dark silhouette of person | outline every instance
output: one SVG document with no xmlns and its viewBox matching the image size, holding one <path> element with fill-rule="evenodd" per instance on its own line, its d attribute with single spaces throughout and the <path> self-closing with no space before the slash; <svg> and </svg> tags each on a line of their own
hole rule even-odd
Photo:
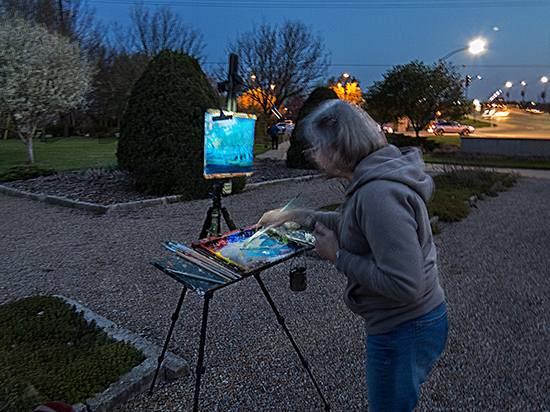
<svg viewBox="0 0 550 412">
<path fill-rule="evenodd" d="M 279 135 L 278 127 L 274 124 L 269 128 L 269 133 L 271 137 L 272 143 L 272 149 L 278 149 L 278 145 Z"/>
</svg>

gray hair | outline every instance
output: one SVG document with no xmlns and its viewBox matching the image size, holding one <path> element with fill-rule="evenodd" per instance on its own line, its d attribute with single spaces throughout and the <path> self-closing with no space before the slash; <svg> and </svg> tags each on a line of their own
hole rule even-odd
<svg viewBox="0 0 550 412">
<path fill-rule="evenodd" d="M 366 112 L 356 105 L 340 99 L 333 99 L 324 102 L 304 119 L 302 126 L 305 137 L 312 145 L 313 159 L 323 170 L 335 172 L 352 172 L 363 159 L 370 154 L 387 145 L 387 140 L 381 128 Z"/>
</svg>

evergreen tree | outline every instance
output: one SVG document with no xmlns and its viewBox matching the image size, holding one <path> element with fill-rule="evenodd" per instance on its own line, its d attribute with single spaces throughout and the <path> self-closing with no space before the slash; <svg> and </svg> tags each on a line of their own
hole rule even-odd
<svg viewBox="0 0 550 412">
<path fill-rule="evenodd" d="M 215 93 L 196 59 L 184 53 L 164 50 L 156 56 L 133 87 L 123 119 L 117 155 L 120 168 L 135 172 L 135 185 L 145 193 L 158 195 L 179 194 L 185 199 L 206 198 L 214 182 L 203 177 L 204 160 L 204 116 L 206 109 L 217 107 Z M 238 189 L 244 186 L 245 179 L 241 178 L 234 185 Z"/>
<path fill-rule="evenodd" d="M 308 115 L 324 101 L 338 98 L 337 94 L 330 87 L 317 87 L 311 94 L 301 107 L 296 124 L 290 139 L 290 146 L 287 152 L 287 157 L 286 164 L 290 168 L 312 169 L 316 167 L 309 159 L 307 153 L 304 152 L 311 147 L 311 146 L 304 136 L 299 122 Z"/>
</svg>

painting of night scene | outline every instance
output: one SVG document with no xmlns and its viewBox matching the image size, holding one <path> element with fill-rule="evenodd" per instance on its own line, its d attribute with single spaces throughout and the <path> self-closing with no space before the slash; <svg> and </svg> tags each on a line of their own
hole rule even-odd
<svg viewBox="0 0 550 412">
<path fill-rule="evenodd" d="M 206 179 L 215 178 L 221 178 L 241 176 L 251 176 L 253 172 L 254 131 L 256 116 L 251 114 L 240 113 L 224 112 L 224 115 L 232 117 L 230 119 L 214 120 L 221 115 L 219 110 L 208 109 L 205 115 L 204 175 Z"/>
</svg>

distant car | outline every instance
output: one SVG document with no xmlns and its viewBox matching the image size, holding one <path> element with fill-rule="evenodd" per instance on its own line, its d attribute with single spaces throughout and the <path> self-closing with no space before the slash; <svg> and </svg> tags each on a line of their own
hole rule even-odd
<svg viewBox="0 0 550 412">
<path fill-rule="evenodd" d="M 285 120 L 281 122 L 276 124 L 276 125 L 278 128 L 279 133 L 291 133 L 295 126 L 292 120 Z"/>
<path fill-rule="evenodd" d="M 379 123 L 378 126 L 378 127 L 380 131 L 384 131 L 386 133 L 392 133 L 394 132 L 393 127 L 389 124 L 384 124 L 382 127 Z"/>
<path fill-rule="evenodd" d="M 462 136 L 466 136 L 475 131 L 475 128 L 472 126 L 464 125 L 455 121 L 451 121 L 439 120 L 434 122 L 429 126 L 428 131 L 438 136 L 442 136 L 446 133 L 457 133 Z"/>
</svg>

